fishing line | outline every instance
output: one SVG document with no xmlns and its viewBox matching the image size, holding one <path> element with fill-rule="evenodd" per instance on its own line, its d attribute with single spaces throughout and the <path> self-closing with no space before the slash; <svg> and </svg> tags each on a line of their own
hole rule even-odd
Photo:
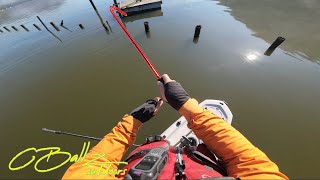
<svg viewBox="0 0 320 180">
<path fill-rule="evenodd" d="M 140 54 L 141 56 L 149 67 L 152 72 L 157 79 L 158 80 L 162 79 L 161 78 L 161 76 L 149 59 L 142 49 L 135 40 L 129 32 L 121 21 L 117 16 L 115 13 L 116 10 L 118 12 L 125 16 L 127 16 L 127 13 L 126 13 L 120 9 L 114 6 L 110 6 L 110 11 L 114 18 L 122 29 L 123 31 L 127 36 L 131 42 Z"/>
</svg>

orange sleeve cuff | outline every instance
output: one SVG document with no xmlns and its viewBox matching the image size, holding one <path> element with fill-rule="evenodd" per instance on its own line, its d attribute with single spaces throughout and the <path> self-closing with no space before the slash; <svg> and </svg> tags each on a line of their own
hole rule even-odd
<svg viewBox="0 0 320 180">
<path fill-rule="evenodd" d="M 130 115 L 125 115 L 119 123 L 95 146 L 94 146 L 86 156 L 82 163 L 81 161 L 72 164 L 66 172 L 63 179 L 118 179 L 112 174 L 109 175 L 99 174 L 102 169 L 109 171 L 107 166 L 102 166 L 102 164 L 94 163 L 89 166 L 83 166 L 84 163 L 89 161 L 98 162 L 120 162 L 125 153 L 129 146 L 131 146 L 135 140 L 135 139 L 140 127 L 142 126 L 142 122 L 134 118 Z M 118 164 L 114 164 L 108 168 L 112 169 L 118 169 Z M 101 158 L 97 159 L 94 155 L 103 155 Z M 88 174 L 88 172 L 91 172 L 95 175 Z"/>
<path fill-rule="evenodd" d="M 193 118 L 195 116 L 198 114 L 203 112 L 204 111 L 202 107 L 200 107 L 198 101 L 195 99 L 190 98 L 184 105 L 180 108 L 179 113 L 186 118 L 186 119 L 189 123 Z"/>
<path fill-rule="evenodd" d="M 135 135 L 143 124 L 142 122 L 134 118 L 133 116 L 126 114 L 123 118 L 121 123 L 126 127 L 127 127 L 127 131 L 129 131 L 129 133 L 134 133 Z"/>
</svg>

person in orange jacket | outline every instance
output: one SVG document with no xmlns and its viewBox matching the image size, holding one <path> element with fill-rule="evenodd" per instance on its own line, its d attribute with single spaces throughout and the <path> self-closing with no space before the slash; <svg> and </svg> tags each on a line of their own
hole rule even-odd
<svg viewBox="0 0 320 180">
<path fill-rule="evenodd" d="M 238 131 L 222 119 L 206 109 L 201 108 L 196 100 L 189 97 L 189 96 L 183 88 L 178 82 L 171 80 L 167 74 L 162 76 L 162 82 L 158 81 L 158 85 L 163 99 L 185 117 L 188 122 L 188 126 L 196 134 L 198 138 L 202 139 L 206 146 L 217 155 L 222 162 L 228 176 L 235 178 L 248 179 L 288 179 L 288 177 L 279 171 L 277 165 L 270 160 L 263 152 L 253 145 Z M 118 169 L 121 160 L 129 147 L 133 145 L 140 127 L 146 122 L 152 118 L 162 105 L 162 101 L 159 97 L 148 101 L 136 109 L 129 115 L 125 115 L 121 121 L 94 147 L 90 151 L 82 162 L 77 162 L 70 166 L 64 175 L 62 179 L 118 179 L 114 174 L 128 173 L 120 170 L 116 173 L 93 173 L 102 170 Z M 98 153 L 102 156 L 97 157 Z"/>
</svg>

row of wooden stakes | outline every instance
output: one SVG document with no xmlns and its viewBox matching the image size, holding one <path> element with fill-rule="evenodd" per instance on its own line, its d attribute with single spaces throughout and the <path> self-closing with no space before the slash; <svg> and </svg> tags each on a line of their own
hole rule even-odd
<svg viewBox="0 0 320 180">
<path fill-rule="evenodd" d="M 3 29 L 0 29 L 0 33 L 4 33 L 5 31 L 8 32 L 12 32 L 12 30 L 8 27 L 4 26 Z M 50 23 L 55 30 L 57 31 L 61 31 L 61 30 L 54 22 L 50 22 Z M 23 25 L 19 25 L 27 32 L 30 32 L 29 27 L 28 29 L 25 25 L 21 24 Z M 64 21 L 62 20 L 60 24 L 61 27 L 70 31 L 67 27 L 64 26 Z M 37 24 L 33 24 L 33 25 L 38 31 L 42 31 L 42 30 Z M 15 26 L 11 26 L 11 27 L 13 30 L 18 32 L 20 30 Z M 83 24 L 79 24 L 79 26 L 82 30 L 86 28 L 84 26 Z"/>
</svg>

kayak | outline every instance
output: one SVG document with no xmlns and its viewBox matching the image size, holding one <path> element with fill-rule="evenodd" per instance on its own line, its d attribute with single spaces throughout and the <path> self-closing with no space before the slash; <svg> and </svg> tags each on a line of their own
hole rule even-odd
<svg viewBox="0 0 320 180">
<path fill-rule="evenodd" d="M 202 143 L 202 140 L 198 138 L 192 130 L 187 127 L 187 120 L 182 116 L 177 120 L 168 128 L 160 135 L 165 139 L 173 146 L 179 146 L 181 141 L 184 137 L 191 141 L 193 146 L 196 146 Z M 232 124 L 233 115 L 226 102 L 225 101 L 217 100 L 212 100 L 208 99 L 199 104 L 200 106 L 204 108 L 225 120 L 228 124 Z"/>
<path fill-rule="evenodd" d="M 161 134 L 161 137 L 168 141 L 171 146 L 173 146 L 178 147 L 182 141 L 187 139 L 191 144 L 192 146 L 196 146 L 204 142 L 196 136 L 194 132 L 190 129 L 189 129 L 187 125 L 188 125 L 187 120 L 182 116 L 177 120 Z M 201 107 L 206 109 L 209 111 L 225 120 L 228 124 L 232 124 L 233 115 L 226 102 L 225 101 L 217 100 L 211 100 L 209 99 L 204 101 L 199 104 Z M 71 133 L 67 132 L 58 131 L 45 128 L 41 129 L 46 132 L 48 132 L 56 134 L 61 134 L 78 137 L 95 140 L 100 141 L 103 139 L 101 138 L 93 137 L 84 135 Z"/>
</svg>

